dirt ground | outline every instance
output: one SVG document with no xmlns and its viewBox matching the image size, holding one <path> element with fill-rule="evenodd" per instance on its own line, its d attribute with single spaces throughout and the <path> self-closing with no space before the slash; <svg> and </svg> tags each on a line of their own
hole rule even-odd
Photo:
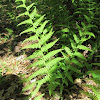
<svg viewBox="0 0 100 100">
<path fill-rule="evenodd" d="M 31 60 L 24 60 L 27 56 L 31 54 L 31 53 L 35 51 L 33 51 L 29 49 L 25 51 L 26 50 L 21 50 L 21 48 L 30 44 L 32 43 L 30 42 L 24 42 L 26 43 L 22 44 L 22 38 L 18 36 L 15 37 L 17 38 L 12 38 L 7 40 L 1 39 L 0 42 L 0 70 L 2 70 L 2 71 L 1 75 L 4 77 L 1 77 L 2 80 L 0 84 L 0 100 L 25 100 L 25 96 L 26 97 L 30 94 L 30 90 L 22 93 L 23 94 L 20 94 L 21 90 L 26 86 L 27 86 L 28 83 L 19 83 L 18 81 L 22 80 L 20 79 L 21 75 L 25 74 L 24 78 L 25 77 L 26 78 L 36 71 L 39 68 L 33 67 L 28 69 L 27 67 L 31 64 L 35 62 L 36 60 L 37 59 Z M 93 91 L 91 89 L 84 86 L 82 85 L 87 84 L 94 85 L 96 86 L 95 82 L 94 82 L 90 80 L 86 77 L 82 79 L 75 79 L 74 82 L 75 84 L 71 87 L 65 87 L 63 94 L 63 100 L 93 100 L 89 98 L 84 94 L 78 91 L 82 90 L 86 92 L 93 93 Z M 41 100 L 61 100 L 59 96 L 61 95 L 57 92 L 55 92 L 55 97 L 50 97 L 48 91 L 45 89 L 46 87 L 45 83 L 37 94 L 37 96 L 41 94 L 43 92 L 45 93 L 44 97 L 41 98 Z M 37 78 L 33 80 L 38 80 L 38 78 Z M 29 99 L 32 100 L 34 100 L 34 98 Z M 21 41 L 16 41 L 16 40 L 20 40 Z"/>
</svg>

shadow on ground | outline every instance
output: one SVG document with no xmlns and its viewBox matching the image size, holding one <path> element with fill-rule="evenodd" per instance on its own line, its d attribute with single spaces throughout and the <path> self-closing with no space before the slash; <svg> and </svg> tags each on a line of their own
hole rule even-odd
<svg viewBox="0 0 100 100">
<path fill-rule="evenodd" d="M 19 83 L 20 80 L 18 76 L 17 75 L 7 74 L 9 75 L 4 75 L 6 76 L 1 77 L 0 82 L 0 100 L 12 100 L 10 99 L 19 100 L 25 100 L 25 97 L 27 97 L 27 95 L 20 94 L 21 91 L 23 87 L 23 83 Z"/>
</svg>

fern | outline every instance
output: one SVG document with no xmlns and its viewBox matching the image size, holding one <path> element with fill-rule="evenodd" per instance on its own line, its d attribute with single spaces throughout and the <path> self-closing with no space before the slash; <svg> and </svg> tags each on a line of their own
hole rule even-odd
<svg viewBox="0 0 100 100">
<path fill-rule="evenodd" d="M 73 49 L 70 49 L 70 48 L 65 46 L 64 49 L 67 54 L 63 53 L 62 53 L 65 59 L 68 63 L 71 62 L 69 63 L 73 63 L 80 67 L 83 67 L 83 65 L 82 65 L 80 60 L 79 59 L 84 60 L 85 63 L 86 59 L 82 54 L 82 53 L 79 52 L 79 50 L 87 50 L 91 52 L 93 52 L 91 49 L 83 45 L 82 44 L 93 36 L 95 39 L 95 35 L 91 32 L 88 32 L 88 31 L 84 33 L 84 32 L 81 31 L 81 27 L 77 24 L 79 32 L 79 36 L 74 33 L 73 35 L 73 39 L 71 36 L 70 39 L 69 39 L 71 43 L 71 47 Z M 85 36 L 88 35 L 88 38 Z M 76 56 L 77 58 L 77 59 L 75 58 Z"/>
<path fill-rule="evenodd" d="M 61 96 L 64 89 L 64 86 L 63 86 L 65 83 L 67 87 L 69 84 L 68 85 L 69 80 L 72 84 L 73 83 L 73 79 L 72 75 L 74 75 L 76 78 L 75 74 L 76 72 L 79 76 L 80 77 L 82 75 L 81 70 L 84 66 L 86 66 L 85 64 L 87 64 L 86 62 L 87 62 L 86 56 L 85 58 L 81 52 L 79 52 L 80 49 L 84 51 L 85 50 L 89 50 L 87 51 L 93 52 L 93 50 L 92 50 L 87 47 L 81 44 L 85 43 L 83 42 L 91 38 L 92 37 L 96 38 L 95 37 L 95 36 L 92 32 L 88 32 L 88 30 L 85 35 L 80 29 L 82 28 L 78 25 L 77 25 L 79 29 L 79 35 L 74 34 L 76 33 L 72 34 L 72 36 L 69 35 L 69 39 L 71 46 L 71 50 L 70 47 L 64 46 L 63 48 L 63 46 L 61 47 L 65 50 L 62 52 L 61 52 L 64 58 L 65 59 L 61 61 L 58 66 L 61 68 L 59 70 L 59 68 L 55 70 L 53 74 L 52 75 L 56 77 L 51 77 L 51 81 L 55 83 L 50 83 L 49 86 L 49 90 L 50 96 L 54 91 L 57 86 L 61 87 L 60 88 L 60 90 Z M 89 36 L 87 39 L 86 35 L 90 35 Z M 52 84 L 54 84 L 56 85 L 52 87 Z M 64 30 L 63 32 L 65 32 Z M 83 63 L 85 63 L 84 65 Z M 61 31 L 62 33 L 62 30 Z M 61 83 L 62 81 L 62 84 Z"/>
<path fill-rule="evenodd" d="M 92 37 L 96 38 L 95 33 L 91 32 L 91 31 L 93 28 L 96 29 L 98 28 L 96 24 L 95 25 L 91 22 L 93 22 L 95 17 L 95 13 L 94 10 L 96 10 L 96 3 L 92 0 L 88 0 L 82 1 L 84 0 L 78 1 L 76 1 L 72 0 L 72 2 L 76 8 L 74 13 L 72 14 L 74 15 L 69 16 L 68 21 L 69 22 L 71 18 L 73 21 L 73 25 L 70 21 L 70 24 L 66 25 L 68 24 L 65 24 L 60 26 L 66 27 L 60 31 L 56 32 L 57 34 L 62 33 L 61 38 L 64 37 L 65 41 L 64 40 L 65 44 L 61 44 L 65 51 L 63 52 L 62 53 L 65 59 L 65 63 L 66 62 L 68 66 L 72 66 L 68 68 L 68 70 L 72 70 L 72 68 L 77 69 L 73 71 L 78 72 L 82 67 L 87 66 L 88 66 L 87 69 L 92 68 L 92 67 L 88 62 L 87 64 L 87 60 L 91 59 L 90 57 L 86 58 L 82 55 L 82 51 L 86 50 L 90 52 L 91 56 L 93 56 L 95 48 L 91 50 L 91 49 L 87 47 L 86 46 L 85 42 L 90 40 Z M 82 64 L 83 63 L 85 64 Z"/>
<path fill-rule="evenodd" d="M 44 20 L 44 16 L 40 16 L 37 18 L 38 13 L 37 15 L 36 7 L 34 7 L 34 9 L 30 14 L 29 10 L 34 6 L 34 3 L 30 4 L 32 5 L 26 6 L 26 0 L 16 0 L 16 2 L 21 1 L 22 1 L 22 4 L 16 7 L 18 8 L 23 7 L 27 10 L 24 13 L 20 14 L 17 18 L 21 17 L 21 16 L 25 15 L 29 17 L 28 19 L 18 24 L 18 26 L 25 24 L 26 26 L 26 24 L 30 24 L 31 27 L 27 29 L 20 33 L 20 34 L 29 33 L 27 32 L 32 32 L 36 33 L 32 36 L 31 36 L 23 41 L 23 42 L 28 41 L 38 41 L 38 42 L 31 45 L 27 46 L 21 49 L 27 49 L 29 48 L 34 49 L 38 49 L 38 50 L 28 57 L 25 59 L 34 59 L 36 57 L 40 57 L 37 62 L 36 62 L 29 66 L 30 67 L 37 66 L 41 68 L 38 70 L 26 79 L 26 78 L 21 81 L 23 82 L 28 81 L 26 82 L 32 81 L 30 80 L 36 77 L 36 76 L 43 75 L 47 75 L 42 79 L 40 80 L 35 82 L 31 85 L 29 87 L 29 85 L 21 91 L 24 91 L 28 89 L 32 89 L 34 85 L 36 85 L 36 89 L 33 91 L 31 93 L 27 98 L 28 99 L 30 97 L 34 97 L 32 96 L 36 97 L 35 96 L 39 90 L 42 84 L 43 84 L 50 80 L 51 74 L 52 76 L 52 71 L 51 71 L 54 67 L 54 69 L 58 66 L 54 66 L 60 61 L 64 59 L 60 57 L 55 58 L 50 60 L 51 56 L 52 57 L 63 50 L 63 49 L 54 50 L 49 52 L 48 51 L 58 40 L 58 39 L 52 42 L 48 43 L 46 42 L 50 39 L 54 32 L 53 32 L 51 28 L 50 31 L 47 29 L 45 28 L 47 23 L 49 22 L 46 20 Z M 46 31 L 45 30 L 48 30 L 46 34 Z"/>
<path fill-rule="evenodd" d="M 90 17 L 89 18 L 85 15 L 83 15 L 87 12 L 82 10 L 87 10 L 88 12 L 88 9 L 82 8 L 83 9 L 77 9 L 75 10 L 80 10 L 80 12 L 78 11 L 73 14 L 79 14 L 79 12 L 82 17 L 79 19 L 78 17 L 78 21 L 76 18 L 77 23 L 74 23 L 73 22 L 73 26 L 62 25 L 67 27 L 63 29 L 55 33 L 58 33 L 56 34 L 63 33 L 63 35 L 61 35 L 61 39 L 64 35 L 65 39 L 65 43 L 67 44 L 61 44 L 63 49 L 64 49 L 64 53 L 63 51 L 62 54 L 64 58 L 63 63 L 61 63 L 62 67 L 61 69 L 65 72 L 69 74 L 68 75 L 64 73 L 63 72 L 64 76 L 63 78 L 67 79 L 66 82 L 67 87 L 68 85 L 68 81 L 72 82 L 73 84 L 73 79 L 72 74 L 75 77 L 82 77 L 80 76 L 84 73 L 81 72 L 82 68 L 86 66 L 89 71 L 92 67 L 91 64 L 87 63 L 87 62 L 89 59 L 89 57 L 87 58 L 83 56 L 82 51 L 86 50 L 90 52 L 91 52 L 92 56 L 94 53 L 94 51 L 86 46 L 84 45 L 84 41 L 85 42 L 92 38 L 92 37 L 96 38 L 95 34 L 92 32 L 91 31 L 92 27 L 97 28 L 97 26 L 96 25 L 92 25 L 92 23 L 91 23 L 93 19 L 89 19 Z M 73 0 L 72 2 L 74 3 L 77 2 Z M 94 13 L 92 15 L 94 18 Z M 83 4 L 82 7 L 83 7 L 84 3 L 81 4 Z M 75 6 L 77 6 L 76 3 Z M 89 3 L 91 6 L 90 2 Z M 83 12 L 85 13 L 80 13 Z M 88 16 L 90 16 L 89 14 Z M 86 21 L 85 19 L 86 17 Z M 74 25 L 76 24 L 76 26 Z"/>
<path fill-rule="evenodd" d="M 100 70 L 91 70 L 93 71 L 88 71 L 87 74 L 92 74 L 93 78 L 90 79 L 92 80 L 98 85 L 96 86 L 87 85 L 87 87 L 91 88 L 94 93 L 95 94 L 90 95 L 89 93 L 81 91 L 84 93 L 88 96 L 94 100 L 99 100 L 100 98 Z M 92 65 L 95 65 L 100 66 L 100 63 L 92 63 Z M 98 57 L 100 57 L 99 55 Z"/>
<path fill-rule="evenodd" d="M 57 33 L 54 32 L 52 27 L 51 24 L 48 24 L 49 21 L 47 20 L 46 19 L 45 15 L 41 16 L 41 15 L 36 12 L 38 12 L 35 3 L 31 3 L 30 5 L 27 5 L 27 1 L 25 0 L 16 0 L 16 2 L 20 2 L 17 8 L 24 8 L 25 10 L 25 12 L 24 12 L 17 17 L 18 18 L 25 16 L 28 18 L 17 25 L 19 26 L 22 25 L 26 25 L 30 26 L 19 34 L 21 35 L 27 33 L 31 34 L 30 35 L 30 37 L 24 40 L 23 43 L 27 41 L 32 41 L 36 42 L 32 44 L 21 49 L 36 49 L 36 51 L 31 55 L 26 58 L 27 59 L 31 59 L 38 58 L 36 62 L 27 67 L 33 67 L 35 66 L 39 68 L 37 71 L 27 78 L 25 78 L 21 81 L 24 82 L 29 82 L 36 77 L 42 75 L 44 75 L 43 79 L 39 80 L 38 80 L 24 88 L 23 91 L 25 91 L 29 89 L 31 90 L 31 94 L 26 98 L 32 97 L 36 97 L 35 96 L 44 82 L 45 83 L 48 83 L 48 88 L 50 96 L 51 96 L 59 85 L 60 89 L 60 92 L 61 96 L 62 96 L 64 88 L 64 85 L 68 86 L 69 84 L 69 80 L 72 84 L 73 82 L 73 74 L 75 77 L 79 77 L 77 76 L 78 74 L 80 78 L 82 74 L 81 71 L 83 67 L 87 66 L 88 71 L 90 67 L 92 68 L 91 64 L 90 64 L 86 62 L 90 59 L 89 57 L 87 58 L 83 56 L 82 51 L 89 51 L 92 56 L 94 52 L 94 49 L 91 49 L 86 46 L 85 42 L 90 40 L 92 38 L 96 38 L 95 34 L 91 31 L 93 28 L 96 29 L 98 28 L 97 25 L 92 23 L 95 17 L 95 14 L 94 9 L 96 9 L 95 2 L 92 1 L 94 0 L 88 0 L 82 1 L 84 0 L 78 1 L 72 0 L 72 1 L 74 8 L 76 8 L 72 15 L 69 15 L 71 14 L 67 12 L 67 14 L 68 14 L 65 22 L 64 23 L 66 22 L 66 25 L 61 23 L 61 25 L 57 24 L 54 26 L 59 26 L 64 27 L 63 29 L 56 32 Z M 61 48 L 56 50 L 50 51 L 50 47 L 51 48 L 57 43 L 55 42 L 59 42 Z M 59 39 L 53 40 L 51 43 L 50 40 L 51 39 L 53 34 L 57 34 L 58 36 L 60 35 Z M 61 52 L 63 56 L 64 57 L 58 57 L 57 53 Z M 35 90 L 33 92 L 32 90 L 33 86 L 36 86 Z M 56 57 L 52 58 L 52 57 L 56 55 Z M 35 8 L 34 9 L 34 10 L 31 9 Z M 42 96 L 41 94 L 40 98 Z M 65 43 L 60 43 L 63 42 Z M 87 5 L 86 3 L 87 1 Z"/>
</svg>

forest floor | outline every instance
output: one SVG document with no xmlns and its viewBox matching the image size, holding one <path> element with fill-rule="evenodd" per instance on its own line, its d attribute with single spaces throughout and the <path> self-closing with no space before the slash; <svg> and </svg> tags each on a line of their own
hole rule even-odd
<svg viewBox="0 0 100 100">
<path fill-rule="evenodd" d="M 22 92 L 24 93 L 20 94 L 21 90 L 26 86 L 27 86 L 28 83 L 17 83 L 23 78 L 19 78 L 22 76 L 21 75 L 25 74 L 24 78 L 25 77 L 26 78 L 36 71 L 37 69 L 36 67 L 28 68 L 26 67 L 28 66 L 36 61 L 36 59 L 32 60 L 33 61 L 28 60 L 24 60 L 26 57 L 30 55 L 33 51 L 29 49 L 27 50 L 21 50 L 21 48 L 30 44 L 32 43 L 28 42 L 25 43 L 23 45 L 22 42 L 25 37 L 16 36 L 15 38 L 11 38 L 6 40 L 5 39 L 1 37 L 0 42 L 0 67 L 2 71 L 1 75 L 4 77 L 0 78 L 4 80 L 0 82 L 0 100 L 25 100 L 25 97 L 29 95 L 30 91 Z M 74 81 L 74 85 L 70 87 L 65 87 L 63 95 L 64 100 L 92 100 L 83 93 L 79 92 L 83 90 L 85 92 L 93 93 L 93 91 L 89 88 L 83 85 L 86 85 L 84 84 L 95 85 L 96 87 L 96 83 L 89 79 L 90 76 L 91 78 L 91 74 L 89 77 L 85 77 L 81 79 L 75 79 Z M 58 97 L 61 95 L 57 91 L 55 97 L 50 97 L 48 91 L 46 89 L 46 85 L 44 85 L 37 94 L 37 96 L 41 94 L 43 92 L 45 93 L 44 97 L 40 100 L 62 100 Z M 37 80 L 42 78 L 41 77 L 37 77 L 37 78 L 33 80 Z M 31 99 L 29 100 L 33 100 L 35 99 Z"/>
<path fill-rule="evenodd" d="M 14 30 L 16 25 L 17 26 L 18 21 L 15 20 L 17 15 L 16 14 L 20 12 L 15 11 L 16 7 L 15 4 L 14 4 L 10 2 L 6 2 L 1 0 L 0 3 L 2 3 L 2 6 L 0 5 L 0 43 L 0 81 L 0 100 L 25 100 L 26 97 L 30 94 L 30 90 L 22 93 L 23 94 L 20 94 L 21 90 L 29 84 L 32 82 L 28 83 L 27 82 L 23 83 L 19 83 L 19 81 L 23 79 L 23 75 L 24 73 L 24 78 L 26 78 L 28 77 L 38 69 L 37 67 L 27 68 L 30 64 L 34 63 L 37 59 L 38 58 L 31 60 L 24 60 L 27 56 L 31 55 L 34 51 L 34 50 L 27 49 L 29 50 L 21 50 L 21 48 L 31 44 L 31 42 L 25 42 L 23 45 L 22 42 L 28 36 L 20 36 L 16 35 L 13 37 L 12 38 L 12 34 L 2 31 L 5 30 L 5 27 L 8 27 L 12 29 L 14 28 Z M 63 100 L 93 100 L 91 99 L 83 93 L 79 92 L 82 91 L 90 93 L 93 93 L 93 91 L 89 88 L 85 86 L 83 86 L 87 84 L 96 86 L 97 84 L 88 78 L 92 77 L 91 76 L 90 74 L 87 78 L 87 76 L 82 77 L 84 78 L 75 79 L 73 85 L 68 87 L 65 86 L 63 94 Z M 57 89 L 55 93 L 55 97 L 50 97 L 48 92 L 46 88 L 46 84 L 44 84 L 41 88 L 39 92 L 38 91 L 37 96 L 43 93 L 45 93 L 44 97 L 40 99 L 43 100 L 61 100 L 60 97 L 59 90 L 59 86 Z M 41 79 L 41 77 L 38 77 L 33 81 Z M 18 28 L 17 31 L 20 31 L 20 28 Z M 32 98 L 29 100 L 34 100 L 34 98 Z M 21 29 L 23 29 L 22 26 Z M 13 32 L 17 33 L 15 31 Z M 34 88 L 33 89 L 34 91 Z"/>
</svg>

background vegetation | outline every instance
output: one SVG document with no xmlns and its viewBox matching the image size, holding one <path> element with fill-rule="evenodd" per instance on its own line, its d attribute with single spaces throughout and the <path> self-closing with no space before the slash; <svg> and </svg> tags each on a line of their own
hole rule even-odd
<svg viewBox="0 0 100 100">
<path fill-rule="evenodd" d="M 91 88 L 93 92 L 91 93 L 86 93 L 90 98 L 94 99 L 99 100 L 100 96 L 100 92 L 96 92 L 100 89 L 100 74 L 99 70 L 100 62 L 99 58 L 100 56 L 99 51 L 100 53 L 100 19 L 99 21 L 100 13 L 100 5 L 99 0 L 54 0 L 16 0 L 16 2 L 15 2 L 11 0 L 1 0 L 0 3 L 1 14 L 0 15 L 0 29 L 1 27 L 0 33 L 1 45 L 2 45 L 2 41 L 5 45 L 5 41 L 11 41 L 13 38 L 12 45 L 8 48 L 10 52 L 10 53 L 19 56 L 23 54 L 27 54 L 26 60 L 28 60 L 31 62 L 28 66 L 29 70 L 33 70 L 31 69 L 35 67 L 38 69 L 34 72 L 31 72 L 28 77 L 21 75 L 20 76 L 22 80 L 19 82 L 27 82 L 28 85 L 24 88 L 23 88 L 22 92 L 25 91 L 29 90 L 31 91 L 29 95 L 28 95 L 26 99 L 33 98 L 37 100 L 42 97 L 44 93 L 39 96 L 36 96 L 37 93 L 44 84 L 46 86 L 46 90 L 48 91 L 50 96 L 54 96 L 56 92 L 57 92 L 61 93 L 59 95 L 62 100 L 64 100 L 63 94 L 66 92 L 69 93 L 68 90 L 66 91 L 67 88 L 73 87 L 74 84 L 76 79 L 81 79 L 86 78 L 91 74 L 92 74 L 91 79 L 95 81 L 98 86 L 99 87 L 87 86 L 87 87 Z M 23 41 L 23 43 L 21 42 L 22 47 L 20 52 L 15 53 L 15 46 L 21 41 Z M 1 80 L 4 74 L 3 71 L 3 67 L 0 68 L 1 72 Z M 41 78 L 33 82 L 32 83 L 33 79 L 40 77 L 41 75 Z M 1 57 L 7 54 L 4 52 L 0 53 Z M 28 40 L 29 45 L 25 46 L 25 45 Z M 0 51 L 4 51 L 3 47 L 2 47 Z M 16 41 L 16 44 L 14 45 L 14 41 Z M 10 68 L 6 68 L 7 71 Z M 35 89 L 32 88 L 35 86 Z M 33 60 L 36 59 L 36 61 Z"/>
</svg>

